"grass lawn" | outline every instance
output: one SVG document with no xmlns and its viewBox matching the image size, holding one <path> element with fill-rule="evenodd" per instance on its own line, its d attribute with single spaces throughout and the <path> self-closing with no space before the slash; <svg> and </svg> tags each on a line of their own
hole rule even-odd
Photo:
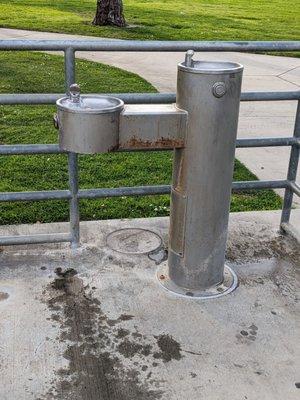
<svg viewBox="0 0 300 400">
<path fill-rule="evenodd" d="M 92 156 L 80 156 L 80 188 L 112 187 L 171 183 L 172 152 L 158 152 L 114 153 Z M 64 92 L 63 63 L 62 57 L 39 53 L 13 52 L 0 52 L 0 93 L 17 92 Z M 63 189 L 68 188 L 67 160 L 65 155 L 41 155 L 37 156 L 0 156 L 0 192 Z M 57 143 L 57 133 L 52 124 L 52 115 L 55 110 L 55 106 L 0 106 L 0 144 L 35 143 Z M 169 196 L 150 196 L 148 197 L 130 197 L 94 200 L 82 200 L 80 204 L 81 216 L 82 220 L 133 217 L 145 217 L 169 215 Z M 83 92 L 154 92 L 155 90 L 150 84 L 136 75 L 111 67 L 77 59 L 77 82 L 81 85 Z M 68 201 L 46 201 L 40 202 L 0 203 L 0 224 L 25 223 L 63 221 L 68 219 Z M 231 207 L 232 211 L 276 209 L 281 206 L 281 199 L 272 191 L 253 191 L 242 194 L 233 194 Z M 257 178 L 236 160 L 234 180 L 250 180 Z"/>
<path fill-rule="evenodd" d="M 197 0 L 124 0 L 125 15 L 129 26 L 125 30 L 112 27 L 94 27 L 91 23 L 95 12 L 96 0 L 0 0 L 0 26 L 4 27 L 25 29 L 111 37 L 137 39 L 206 40 L 299 40 L 300 22 L 300 2 L 293 0 Z"/>
</svg>

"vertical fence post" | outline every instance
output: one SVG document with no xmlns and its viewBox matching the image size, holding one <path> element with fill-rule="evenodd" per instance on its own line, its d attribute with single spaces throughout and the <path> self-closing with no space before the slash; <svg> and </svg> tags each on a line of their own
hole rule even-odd
<svg viewBox="0 0 300 400">
<path fill-rule="evenodd" d="M 79 212 L 78 189 L 78 157 L 76 153 L 69 152 L 68 157 L 69 186 L 71 194 L 70 205 L 70 222 L 71 244 L 72 248 L 76 248 L 79 246 L 80 236 L 80 219 Z M 75 52 L 73 48 L 68 47 L 65 51 L 65 75 L 66 93 L 69 93 L 69 88 L 71 84 L 75 83 Z"/>
<path fill-rule="evenodd" d="M 285 193 L 282 212 L 281 219 L 281 231 L 284 232 L 285 230 L 284 225 L 289 223 L 292 205 L 293 199 L 293 190 L 289 187 L 285 189 Z M 296 180 L 299 158 L 300 149 L 298 144 L 294 144 L 291 148 L 289 164 L 287 178 L 287 180 L 292 182 Z M 300 101 L 298 101 L 295 123 L 294 132 L 294 137 L 300 139 Z"/>
</svg>

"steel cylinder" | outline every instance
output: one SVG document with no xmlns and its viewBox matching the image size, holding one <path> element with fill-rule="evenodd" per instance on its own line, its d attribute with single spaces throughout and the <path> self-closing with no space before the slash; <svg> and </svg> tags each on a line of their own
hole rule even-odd
<svg viewBox="0 0 300 400">
<path fill-rule="evenodd" d="M 193 290 L 205 290 L 219 284 L 223 281 L 226 243 L 227 235 L 236 138 L 237 132 L 242 77 L 243 69 L 242 65 L 229 62 L 206 62 L 185 60 L 187 61 L 178 65 L 177 98 L 177 107 L 188 112 L 187 132 L 185 142 L 185 148 L 175 150 L 175 154 L 171 200 L 170 233 L 168 266 L 170 279 L 177 285 L 184 288 Z"/>
<path fill-rule="evenodd" d="M 123 101 L 117 98 L 109 96 L 93 95 L 88 95 L 80 96 L 79 87 L 76 85 L 71 85 L 76 88 L 70 92 L 70 96 L 57 100 L 57 114 L 54 121 L 59 130 L 59 143 L 61 149 L 72 152 L 86 154 L 104 153 L 114 150 L 118 148 L 119 122 L 120 114 L 124 106 Z"/>
</svg>

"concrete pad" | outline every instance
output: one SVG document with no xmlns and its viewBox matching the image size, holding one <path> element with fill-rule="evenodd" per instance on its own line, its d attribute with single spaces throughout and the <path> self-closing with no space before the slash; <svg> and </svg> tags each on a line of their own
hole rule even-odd
<svg viewBox="0 0 300 400">
<path fill-rule="evenodd" d="M 73 254 L 66 245 L 7 247 L 0 254 L 0 312 L 1 374 L 0 399 L 7 400 L 59 399 L 90 400 L 120 399 L 125 400 L 196 400 L 204 398 L 210 400 L 246 399 L 291 400 L 297 399 L 300 363 L 299 327 L 299 244 L 278 234 L 279 212 L 232 213 L 227 253 L 228 263 L 238 274 L 241 286 L 227 297 L 206 301 L 179 298 L 163 290 L 155 278 L 156 268 L 164 259 L 148 254 L 124 254 L 109 248 L 106 243 L 107 235 L 121 228 L 143 228 L 154 232 L 167 242 L 168 218 L 82 222 L 83 247 Z M 67 224 L 36 224 L 23 226 L 1 227 L 0 233 L 43 232 L 53 230 L 66 231 Z M 300 224 L 298 209 L 295 214 Z"/>
</svg>

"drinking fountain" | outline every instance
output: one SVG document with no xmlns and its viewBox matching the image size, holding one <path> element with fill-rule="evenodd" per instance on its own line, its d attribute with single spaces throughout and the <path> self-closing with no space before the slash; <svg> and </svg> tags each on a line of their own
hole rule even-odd
<svg viewBox="0 0 300 400">
<path fill-rule="evenodd" d="M 225 263 L 225 254 L 228 226 L 229 212 L 241 89 L 243 66 L 237 63 L 218 61 L 198 61 L 193 59 L 194 51 L 188 50 L 184 61 L 178 65 L 176 104 L 146 104 L 124 105 L 123 101 L 112 96 L 94 95 L 81 95 L 79 87 L 75 84 L 70 86 L 70 95 L 57 101 L 57 114 L 55 118 L 55 124 L 59 131 L 59 145 L 64 151 L 86 154 L 91 154 L 125 150 L 174 149 L 173 176 L 172 183 L 168 257 L 168 261 L 160 265 L 157 272 L 158 280 L 164 288 L 178 295 L 191 298 L 213 298 L 221 296 L 234 290 L 238 283 L 236 275 Z"/>
</svg>

